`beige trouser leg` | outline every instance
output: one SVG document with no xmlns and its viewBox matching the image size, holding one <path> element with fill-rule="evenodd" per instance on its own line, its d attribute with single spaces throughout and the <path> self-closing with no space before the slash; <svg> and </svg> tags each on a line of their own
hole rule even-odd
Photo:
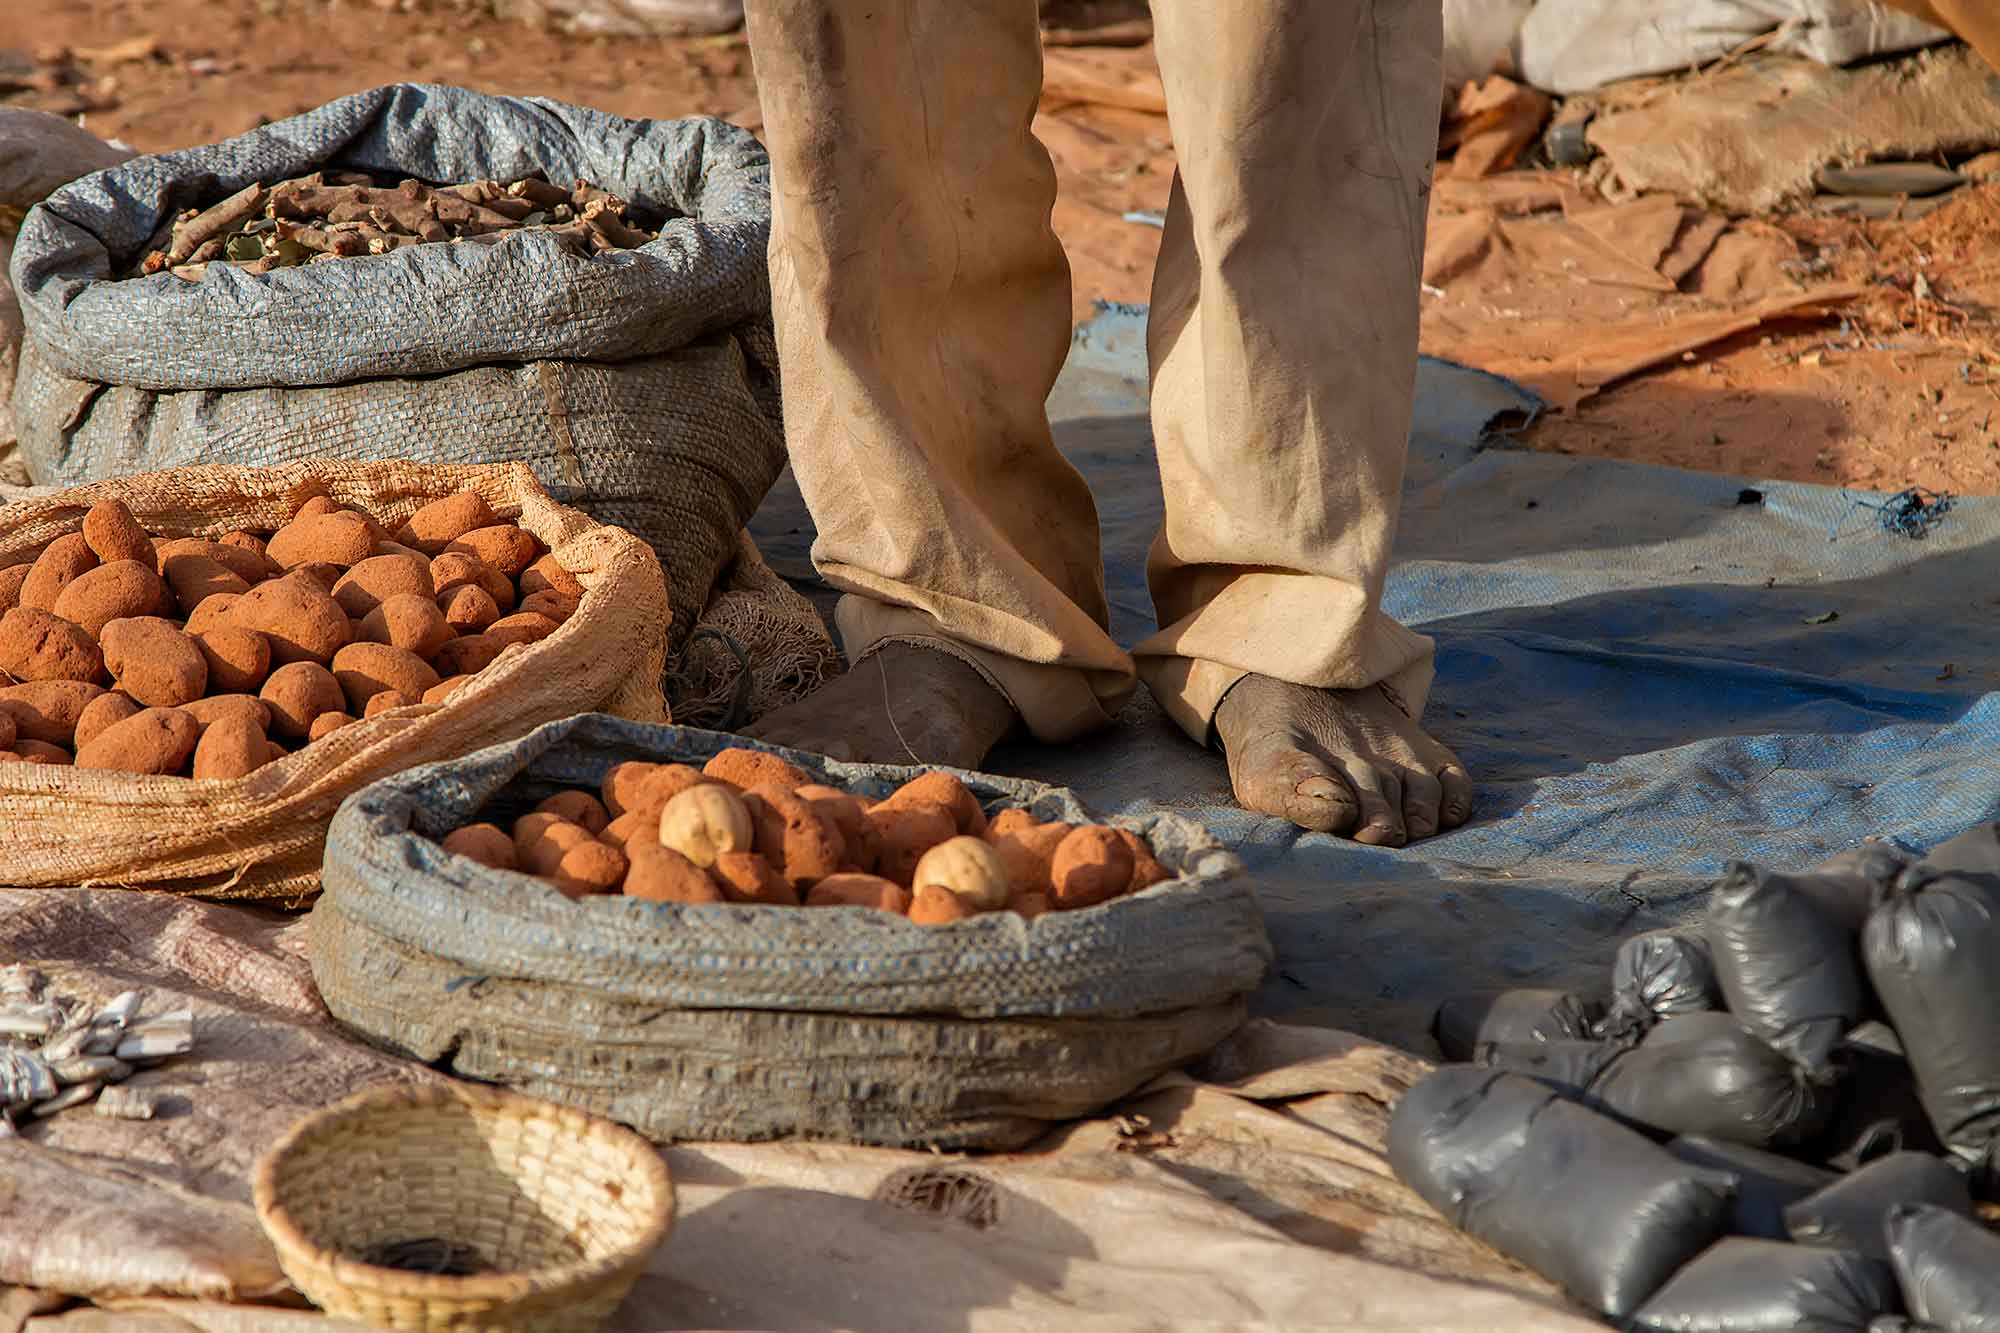
<svg viewBox="0 0 2000 1333">
<path fill-rule="evenodd" d="M 1094 508 L 1080 477 L 1052 448 L 1043 404 L 1067 349 L 1067 269 L 1049 224 L 1054 172 L 1030 130 L 1041 68 L 1033 5 L 1021 0 L 750 0 L 749 27 L 775 181 L 772 275 L 792 461 L 821 533 L 814 558 L 845 597 L 836 618 L 852 657 L 897 639 L 946 645 L 984 670 L 1043 740 L 1067 739 L 1105 721 L 1131 689 L 1132 662 L 1108 639 Z M 1313 685 L 1356 687 L 1387 680 L 1417 709 L 1429 681 L 1429 643 L 1378 614 L 1410 416 L 1426 181 L 1435 130 L 1441 21 L 1436 0 L 1155 0 L 1158 46 L 1182 168 L 1168 222 L 1153 313 L 1154 412 L 1168 510 L 1151 571 L 1163 629 L 1141 649 L 1154 692 L 1189 732 L 1203 739 L 1223 692 L 1249 670 Z"/>
<path fill-rule="evenodd" d="M 1993 68 L 2000 71 L 2000 4 L 1992 0 L 1883 0 L 1886 4 L 1948 30 L 1970 45 Z"/>
<path fill-rule="evenodd" d="M 790 457 L 820 534 L 813 555 L 824 577 L 846 592 L 836 619 L 851 658 L 889 640 L 917 640 L 954 648 L 989 675 L 1043 740 L 1065 740 L 1105 723 L 1134 688 L 1132 660 L 1109 638 L 1095 507 L 1083 479 L 1053 448 L 1044 403 L 1069 348 L 1069 271 L 1049 221 L 1056 181 L 1048 156 L 1030 131 L 1042 76 L 1036 5 L 1021 0 L 750 0 L 747 19 L 775 182 L 771 266 Z"/>
<path fill-rule="evenodd" d="M 1145 680 L 1182 727 L 1202 739 L 1225 692 L 1250 671 L 1306 685 L 1355 688 L 1386 681 L 1418 715 L 1431 680 L 1431 642 L 1380 614 L 1380 593 L 1396 525 L 1414 385 L 1428 181 L 1435 147 L 1442 22 L 1439 0 L 1155 0 L 1155 35 L 1179 166 L 1154 282 L 1149 328 L 1153 421 L 1166 501 L 1166 521 L 1148 564 L 1161 630 L 1136 650 Z"/>
</svg>

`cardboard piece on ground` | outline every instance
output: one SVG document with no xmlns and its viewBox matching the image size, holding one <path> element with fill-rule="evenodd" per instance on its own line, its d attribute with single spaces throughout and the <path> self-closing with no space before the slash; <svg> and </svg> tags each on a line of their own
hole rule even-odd
<svg viewBox="0 0 2000 1333">
<path fill-rule="evenodd" d="M 1432 183 L 1431 214 L 1433 226 L 1439 216 L 1486 208 L 1499 216 L 1522 216 L 1546 211 L 1585 207 L 1595 202 L 1571 173 L 1540 170 L 1518 170 L 1471 180 L 1443 174 Z"/>
<path fill-rule="evenodd" d="M 168 1293 L 215 1301 L 250 1300 L 279 1294 L 288 1285 L 251 1207 L 204 1196 L 159 1173 L 143 1171 L 133 1164 L 11 1140 L 0 1144 L 0 1215 L 6 1218 L 0 1238 L 0 1278 L 67 1294 L 98 1297 Z"/>
<path fill-rule="evenodd" d="M 1675 286 L 1659 269 L 1681 231 L 1688 212 L 1671 196 L 1653 195 L 1622 203 L 1615 203 L 1596 208 L 1573 208 L 1567 211 L 1568 220 L 1612 254 L 1616 254 L 1660 278 L 1667 291 Z"/>
<path fill-rule="evenodd" d="M 1593 331 L 1587 347 L 1524 356 L 1514 352 L 1482 359 L 1482 368 L 1507 377 L 1541 395 L 1554 410 L 1570 410 L 1599 391 L 1631 375 L 1776 320 L 1815 316 L 1862 295 L 1861 288 L 1837 286 L 1770 298 L 1744 308 L 1687 314 L 1664 324 L 1656 317 Z"/>
<path fill-rule="evenodd" d="M 1510 377 L 1539 394 L 1553 411 L 1568 411 L 1613 382 L 1766 323 L 1855 298 L 1858 288 L 1807 290 L 1783 268 L 1797 245 L 1775 228 L 1687 206 L 1671 195 L 1652 194 L 1608 204 L 1569 176 L 1553 173 L 1512 173 L 1480 181 L 1440 180 L 1433 196 L 1424 267 L 1430 298 L 1424 304 L 1423 349 Z"/>
<path fill-rule="evenodd" d="M 1636 104 L 1624 105 L 1616 95 L 1590 125 L 1587 138 L 1608 161 L 1614 189 L 1686 196 L 1735 214 L 1769 213 L 1812 197 L 1817 172 L 1830 165 L 1876 159 L 1929 159 L 1940 153 L 1973 152 L 2000 142 L 2000 79 L 1968 48 L 1950 45 L 1896 61 L 1850 69 L 1832 69 L 1801 58 L 1762 58 L 1636 94 Z"/>
<path fill-rule="evenodd" d="M 1554 106 L 1549 96 L 1494 73 L 1480 82 L 1466 82 L 1449 108 L 1440 135 L 1439 154 L 1452 153 L 1448 175 L 1458 179 L 1476 179 L 1504 171 L 1537 139 Z"/>
<path fill-rule="evenodd" d="M 1542 218 L 1506 218 L 1487 208 L 1432 218 L 1427 239 L 1423 280 L 1440 288 L 1475 275 L 1480 285 L 1495 286 L 1552 281 L 1585 283 L 1671 295 L 1678 285 L 1657 267 L 1678 236 L 1685 214 L 1670 198 L 1658 197 L 1624 205 L 1613 205 L 1577 212 L 1560 221 Z"/>
</svg>

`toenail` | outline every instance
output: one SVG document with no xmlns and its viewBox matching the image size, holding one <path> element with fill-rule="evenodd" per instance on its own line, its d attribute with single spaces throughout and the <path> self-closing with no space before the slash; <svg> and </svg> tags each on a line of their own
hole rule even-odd
<svg viewBox="0 0 2000 1333">
<path fill-rule="evenodd" d="M 1341 785 L 1332 779 L 1324 776 L 1314 776 L 1295 785 L 1295 793 L 1305 797 L 1321 799 L 1335 799 L 1344 796 L 1345 792 Z"/>
</svg>

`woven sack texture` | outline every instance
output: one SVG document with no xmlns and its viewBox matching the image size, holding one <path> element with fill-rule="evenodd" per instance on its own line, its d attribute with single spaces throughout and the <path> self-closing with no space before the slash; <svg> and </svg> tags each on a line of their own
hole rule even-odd
<svg viewBox="0 0 2000 1333">
<path fill-rule="evenodd" d="M 26 467 L 37 484 L 67 484 L 197 463 L 275 464 L 306 458 L 410 458 L 429 463 L 525 462 L 555 499 L 644 537 L 667 569 L 677 632 L 694 625 L 741 529 L 784 463 L 765 260 L 770 208 L 768 159 L 750 133 L 716 120 L 634 121 L 538 99 L 497 98 L 433 85 L 397 85 L 364 92 L 216 145 L 136 159 L 62 187 L 27 216 L 14 250 L 13 276 L 26 325 L 14 406 Z M 519 233 L 491 246 L 436 244 L 254 276 L 217 264 L 193 284 L 170 274 L 117 281 L 179 210 L 216 201 L 252 182 L 273 183 L 326 168 L 442 183 L 544 172 L 552 181 L 588 180 L 669 218 L 657 239 L 636 250 L 579 259 L 544 234 Z"/>
<path fill-rule="evenodd" d="M 538 882 L 446 854 L 433 840 L 473 818 L 509 820 L 560 788 L 598 785 L 612 764 L 632 758 L 700 764 L 740 738 L 590 715 L 554 723 L 453 764 L 413 768 L 355 795 L 336 816 L 310 932 L 315 980 L 335 1019 L 380 1047 L 626 1122 L 655 1139 L 829 1137 L 876 1144 L 959 1148 L 1019 1146 L 1057 1122 L 1087 1114 L 1214 1045 L 1243 1021 L 1245 996 L 1261 982 L 1273 955 L 1240 861 L 1192 821 L 1167 813 L 1118 822 L 1148 836 L 1175 879 L 1129 899 L 1029 922 L 1004 912 L 937 929 L 866 909 L 795 909 L 726 905 L 690 907 L 609 896 L 570 902 Z M 989 809 L 1024 805 L 1043 819 L 1088 820 L 1072 793 L 1023 781 L 960 773 Z M 839 763 L 777 750 L 820 778 L 879 799 L 920 771 Z"/>
<path fill-rule="evenodd" d="M 701 618 L 668 666 L 667 690 L 676 724 L 734 732 L 760 717 L 803 698 L 843 672 L 846 666 L 815 606 L 770 569 L 747 532 L 740 535 L 740 552 L 718 582 Z"/>
<path fill-rule="evenodd" d="M 316 890 L 326 827 L 344 798 L 385 775 L 524 736 L 542 723 L 596 708 L 647 723 L 667 716 L 657 683 L 664 665 L 665 584 L 653 552 L 630 534 L 551 501 L 525 466 L 446 467 L 392 463 L 297 463 L 280 468 L 206 467 L 120 478 L 0 507 L 0 568 L 28 561 L 56 537 L 79 530 L 85 511 L 100 499 L 122 499 L 150 532 L 212 538 L 236 529 L 275 530 L 313 493 L 360 507 L 393 528 L 425 503 L 461 490 L 476 490 L 501 516 L 533 533 L 586 588 L 581 608 L 550 638 L 514 649 L 441 704 L 409 707 L 359 721 L 241 779 L 196 781 L 20 763 L 0 765 L 0 883 L 14 886 L 107 885 L 164 889 L 219 898 L 301 899 Z"/>
</svg>

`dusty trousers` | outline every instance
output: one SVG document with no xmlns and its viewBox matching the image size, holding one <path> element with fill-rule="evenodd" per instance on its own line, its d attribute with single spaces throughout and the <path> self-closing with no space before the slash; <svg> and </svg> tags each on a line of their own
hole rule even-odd
<svg viewBox="0 0 2000 1333">
<path fill-rule="evenodd" d="M 2000 71 L 2000 6 L 1989 0 L 1882 0 L 1891 7 L 1906 12 L 1949 31 L 1972 47 L 1995 71 Z"/>
<path fill-rule="evenodd" d="M 1064 741 L 1105 723 L 1131 694 L 1136 670 L 1179 724 L 1204 743 L 1223 694 L 1248 672 L 1335 689 L 1385 684 L 1417 715 L 1431 683 L 1431 642 L 1382 615 L 1379 600 L 1397 518 L 1417 358 L 1419 288 L 1440 83 L 1440 0 L 1154 0 L 1155 42 L 1179 164 L 1154 280 L 1148 338 L 1153 422 L 1166 514 L 1147 567 L 1161 629 L 1128 655 L 1110 637 L 1095 507 L 1081 475 L 1054 449 L 1044 404 L 1069 347 L 1069 269 L 1050 222 L 1055 171 L 1031 129 L 1043 72 L 1034 0 L 748 0 L 748 29 L 775 180 L 771 269 L 790 457 L 818 529 L 815 564 L 845 595 L 835 617 L 851 660 L 893 641 L 939 646 L 973 664 L 1008 697 L 1038 739 Z"/>
</svg>

